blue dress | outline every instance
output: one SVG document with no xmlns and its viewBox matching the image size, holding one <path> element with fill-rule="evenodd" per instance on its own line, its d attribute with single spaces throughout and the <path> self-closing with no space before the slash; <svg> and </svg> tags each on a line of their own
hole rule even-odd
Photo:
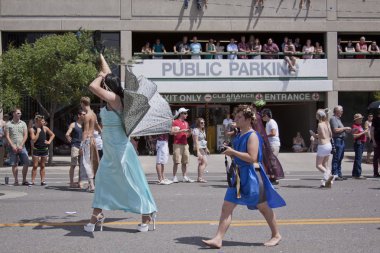
<svg viewBox="0 0 380 253">
<path fill-rule="evenodd" d="M 92 206 L 94 208 L 100 208 L 106 210 L 122 210 L 129 212 L 140 214 L 147 214 L 158 211 L 140 162 L 133 146 L 125 134 L 120 117 L 113 111 L 109 111 L 105 108 L 101 108 L 100 114 L 103 124 L 102 139 L 103 137 L 103 156 L 100 162 L 95 181 L 95 193 Z"/>
<path fill-rule="evenodd" d="M 236 157 L 234 159 L 240 171 L 240 186 L 241 198 L 237 198 L 237 191 L 236 187 L 228 187 L 224 200 L 230 202 L 241 205 L 245 205 L 252 210 L 257 209 L 257 205 L 259 202 L 260 191 L 258 174 L 255 171 L 253 164 L 244 161 Z M 263 141 L 260 135 L 254 131 L 243 134 L 244 135 L 239 134 L 235 137 L 233 145 L 235 150 L 242 152 L 247 152 L 247 143 L 249 138 L 253 133 L 257 135 L 259 140 L 258 161 L 260 168 L 259 170 L 263 185 L 263 189 L 265 193 L 265 197 L 269 207 L 274 208 L 285 206 L 286 204 L 282 197 L 276 192 L 265 173 L 262 161 L 262 147 Z M 236 181 L 236 177 L 233 177 L 232 181 Z"/>
</svg>

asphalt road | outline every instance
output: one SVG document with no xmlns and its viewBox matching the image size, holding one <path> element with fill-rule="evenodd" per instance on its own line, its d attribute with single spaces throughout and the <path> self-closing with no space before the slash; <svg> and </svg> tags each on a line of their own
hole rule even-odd
<svg viewBox="0 0 380 253">
<path fill-rule="evenodd" d="M 212 237 L 216 231 L 226 186 L 224 170 L 224 157 L 220 155 L 210 155 L 206 184 L 194 183 L 181 183 L 165 186 L 155 184 L 156 176 L 154 166 L 154 157 L 146 156 L 140 157 L 159 210 L 157 229 L 146 233 L 138 233 L 135 228 L 140 219 L 139 215 L 117 211 L 105 211 L 106 221 L 103 232 L 87 233 L 82 231 L 83 224 L 87 223 L 91 213 L 91 205 L 93 194 L 78 190 L 68 189 L 68 157 L 56 157 L 54 166 L 47 168 L 47 186 L 22 186 L 0 185 L 0 252 L 185 252 L 305 252 L 309 253 L 330 252 L 345 252 L 349 253 L 368 252 L 379 252 L 380 244 L 380 179 L 371 178 L 364 180 L 349 180 L 334 183 L 331 189 L 319 189 L 321 174 L 314 168 L 315 154 L 307 153 L 300 154 L 282 153 L 280 159 L 287 175 L 276 188 L 286 201 L 288 206 L 275 210 L 283 239 L 277 247 L 267 248 L 261 244 L 270 237 L 270 231 L 259 211 L 251 211 L 239 205 L 234 212 L 234 221 L 227 233 L 222 249 L 205 249 L 200 240 Z M 343 170 L 346 177 L 351 174 L 353 154 L 349 152 L 343 162 Z M 189 168 L 191 177 L 196 178 L 196 161 L 193 156 Z M 10 168 L 0 168 L 0 179 L 3 184 L 5 175 L 10 176 Z M 364 175 L 372 176 L 372 165 L 363 164 Z M 167 167 L 167 172 L 171 171 L 171 162 Z M 76 212 L 71 215 L 65 212 Z M 14 182 L 11 176 L 10 183 Z"/>
</svg>

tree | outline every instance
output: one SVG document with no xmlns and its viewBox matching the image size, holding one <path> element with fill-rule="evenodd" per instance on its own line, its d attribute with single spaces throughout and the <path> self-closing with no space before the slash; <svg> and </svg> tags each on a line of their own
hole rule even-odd
<svg viewBox="0 0 380 253">
<path fill-rule="evenodd" d="M 94 46 L 94 41 L 91 32 L 83 31 L 78 31 L 76 34 L 72 33 L 67 33 L 63 35 L 51 35 L 40 38 L 34 43 L 24 43 L 21 47 L 17 48 L 12 47 L 1 56 L 0 69 L 0 89 L 1 93 L 0 98 L 0 105 L 4 108 L 8 109 L 20 102 L 20 93 L 26 94 L 33 98 L 38 104 L 41 110 L 50 120 L 49 125 L 51 129 L 54 129 L 54 117 L 57 112 L 64 107 L 73 103 L 78 103 L 80 97 L 88 94 L 87 86 L 95 78 L 97 71 L 97 59 L 98 53 Z M 106 49 L 104 53 L 108 61 L 114 64 L 119 62 L 119 58 L 116 50 Z M 49 148 L 49 164 L 52 160 L 53 142 Z"/>
</svg>

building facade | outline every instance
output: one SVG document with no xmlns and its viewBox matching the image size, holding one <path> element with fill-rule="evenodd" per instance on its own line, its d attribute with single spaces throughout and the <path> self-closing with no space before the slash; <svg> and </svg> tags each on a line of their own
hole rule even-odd
<svg viewBox="0 0 380 253">
<path fill-rule="evenodd" d="M 280 133 L 286 146 L 291 146 L 291 139 L 299 130 L 308 139 L 308 130 L 317 127 L 314 116 L 317 108 L 327 107 L 332 108 L 339 103 L 345 107 L 343 122 L 351 125 L 353 113 L 366 113 L 366 106 L 370 100 L 371 92 L 380 91 L 380 59 L 348 59 L 340 57 L 337 52 L 338 39 L 358 41 L 361 36 L 365 36 L 368 41 L 376 40 L 380 41 L 380 0 L 368 1 L 346 0 L 312 0 L 300 8 L 298 0 L 264 0 L 264 7 L 255 6 L 256 1 L 240 0 L 233 1 L 223 0 L 211 0 L 199 10 L 195 0 L 190 0 L 186 9 L 182 0 L 89 0 L 80 1 L 68 0 L 63 1 L 25 0 L 0 0 L 0 23 L 2 52 L 16 38 L 23 38 L 37 33 L 74 31 L 81 29 L 102 31 L 103 39 L 109 38 L 109 44 L 118 48 L 125 63 L 140 51 L 145 41 L 153 43 L 155 38 L 164 38 L 167 52 L 172 52 L 176 42 L 186 35 L 190 39 L 195 35 L 204 40 L 213 37 L 226 41 L 233 37 L 238 41 L 243 34 L 247 37 L 252 34 L 263 39 L 260 43 L 264 44 L 267 38 L 274 37 L 280 48 L 283 36 L 300 37 L 303 43 L 309 37 L 320 41 L 324 48 L 324 59 L 297 60 L 297 74 L 289 75 L 282 59 L 266 60 L 213 60 L 182 60 L 171 55 L 161 60 L 135 60 L 131 70 L 137 74 L 143 74 L 157 83 L 159 90 L 175 108 L 182 106 L 190 107 L 193 117 L 204 115 L 208 118 L 210 127 L 216 128 L 226 112 L 230 112 L 235 104 L 248 103 L 258 99 L 266 100 L 280 126 Z M 121 78 L 125 70 L 121 67 Z M 215 130 L 210 135 L 216 135 Z"/>
</svg>

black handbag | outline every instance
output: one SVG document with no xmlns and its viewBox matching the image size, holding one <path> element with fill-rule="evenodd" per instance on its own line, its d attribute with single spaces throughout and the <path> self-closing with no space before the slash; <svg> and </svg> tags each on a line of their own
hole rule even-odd
<svg viewBox="0 0 380 253">
<path fill-rule="evenodd" d="M 236 187 L 237 183 L 236 178 L 235 176 L 235 181 L 233 182 L 232 180 L 234 176 L 236 173 L 236 165 L 234 161 L 233 160 L 227 170 L 227 178 L 228 186 L 231 187 Z"/>
</svg>

